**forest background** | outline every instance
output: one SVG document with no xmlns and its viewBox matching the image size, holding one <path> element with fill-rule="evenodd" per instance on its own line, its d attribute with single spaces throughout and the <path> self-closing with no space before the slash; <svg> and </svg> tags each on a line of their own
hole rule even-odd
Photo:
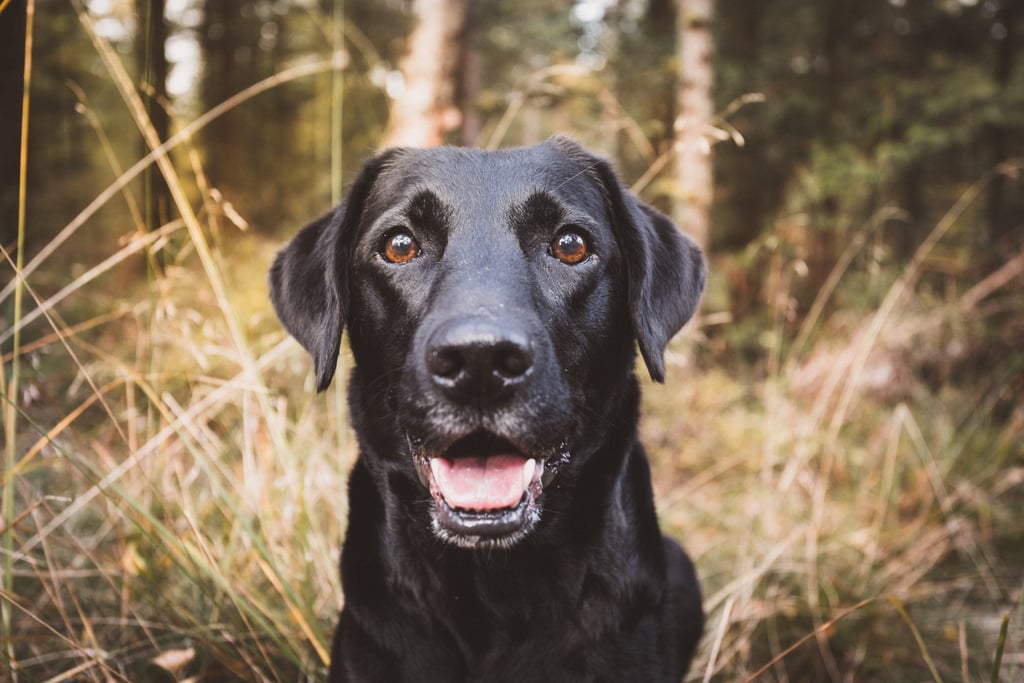
<svg viewBox="0 0 1024 683">
<path fill-rule="evenodd" d="M 1020 176 L 1024 148 L 1024 3 L 1014 0 L 347 0 L 2 0 L 0 4 L 0 401 L 3 466 L 0 529 L 0 679 L 14 681 L 297 681 L 322 679 L 341 594 L 335 566 L 345 523 L 345 478 L 356 452 L 345 419 L 343 383 L 316 397 L 306 356 L 281 330 L 268 303 L 264 274 L 275 251 L 295 230 L 339 200 L 345 182 L 373 150 L 395 142 L 510 146 L 565 132 L 615 161 L 625 181 L 706 245 L 712 275 L 702 312 L 670 349 L 667 384 L 646 386 L 643 433 L 651 455 L 662 523 L 693 554 L 706 591 L 707 631 L 689 681 L 1017 681 L 1024 677 L 1024 193 Z"/>
</svg>

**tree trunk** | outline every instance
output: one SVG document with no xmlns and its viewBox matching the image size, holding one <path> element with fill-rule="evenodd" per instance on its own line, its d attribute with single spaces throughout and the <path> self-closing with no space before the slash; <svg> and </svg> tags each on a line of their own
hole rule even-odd
<svg viewBox="0 0 1024 683">
<path fill-rule="evenodd" d="M 1021 12 L 1020 5 L 1014 1 L 1002 5 L 996 16 L 997 21 L 1004 27 L 1005 35 L 997 44 L 995 52 L 994 81 L 1002 93 L 1006 93 L 1011 81 L 1011 77 L 1016 59 L 1018 34 L 1018 18 Z M 988 195 L 987 210 L 988 216 L 987 245 L 1001 245 L 1002 238 L 1009 233 L 1010 220 L 1007 209 L 1007 199 L 1009 183 L 1006 177 L 999 175 L 993 179 Z M 1010 157 L 1009 150 L 1011 146 L 1006 126 L 999 122 L 994 122 L 987 127 L 986 134 L 989 150 L 989 163 L 993 166 L 1003 163 Z"/>
<path fill-rule="evenodd" d="M 219 104 L 242 89 L 251 77 L 251 46 L 256 39 L 250 20 L 243 17 L 241 0 L 222 0 L 204 4 L 204 20 L 197 34 L 203 57 L 203 67 L 200 86 L 203 108 L 209 109 Z M 216 151 L 207 155 L 205 166 L 210 183 L 225 196 L 231 198 L 245 186 L 245 172 L 248 160 L 243 153 L 243 133 L 248 125 L 244 119 L 243 112 L 236 108 L 227 112 L 202 132 L 205 148 Z"/>
<path fill-rule="evenodd" d="M 599 99 L 601 103 L 600 116 L 601 137 L 600 152 L 618 167 L 622 169 L 622 161 L 618 144 L 623 114 L 615 97 L 618 87 L 617 69 L 606 69 L 602 77 L 604 88 L 601 92 Z M 601 48 L 607 63 L 614 64 L 618 58 L 620 39 L 618 25 L 618 6 L 612 5 L 606 9 L 605 22 L 605 29 L 601 37 Z"/>
<path fill-rule="evenodd" d="M 473 4 L 469 4 L 462 34 L 460 54 L 460 67 L 461 77 L 456 84 L 461 115 L 461 124 L 460 137 L 463 145 L 474 145 L 479 141 L 483 124 L 477 103 L 481 90 L 483 64 L 477 39 L 479 27 L 479 9 Z"/>
<path fill-rule="evenodd" d="M 0 120 L 3 124 L 0 128 L 0 243 L 14 259 L 17 245 L 18 207 L 18 191 L 20 175 L 20 156 L 23 83 L 24 72 L 26 7 L 24 2 L 15 2 L 6 7 L 0 15 L 0 64 L 5 65 L 0 71 Z"/>
<path fill-rule="evenodd" d="M 711 25 L 713 13 L 713 0 L 677 0 L 677 55 L 679 68 L 675 130 L 677 190 L 674 197 L 673 215 L 678 224 L 703 248 L 708 246 L 710 213 L 713 191 L 713 179 L 709 139 L 705 132 L 714 114 L 712 55 L 713 39 Z"/>
<path fill-rule="evenodd" d="M 652 61 L 659 64 L 668 64 L 674 56 L 677 48 L 676 23 L 676 0 L 648 0 L 643 21 L 644 25 L 642 33 Z M 648 109 L 645 115 L 657 124 L 657 134 L 652 137 L 652 144 L 659 155 L 669 150 L 675 143 L 674 123 L 677 113 L 678 76 L 669 69 L 661 69 L 662 72 L 654 83 L 655 95 L 647 103 Z M 628 84 L 628 79 L 619 79 L 618 84 L 620 91 Z M 619 98 L 623 103 L 630 97 L 621 91 Z"/>
<path fill-rule="evenodd" d="M 384 137 L 383 146 L 436 146 L 444 143 L 445 134 L 460 127 L 460 115 L 456 100 L 455 74 L 460 55 L 460 46 L 468 10 L 468 0 L 413 0 L 413 11 L 417 21 L 409 40 L 409 50 L 401 65 L 405 86 L 401 95 L 393 102 L 387 132 Z"/>
<path fill-rule="evenodd" d="M 161 141 L 166 141 L 169 136 L 168 94 L 166 85 L 168 69 L 165 47 L 167 36 L 167 27 L 164 16 L 165 0 L 138 0 L 138 15 L 143 23 L 139 44 L 139 56 L 141 88 L 148 118 Z M 155 166 L 151 166 L 143 173 L 144 201 L 144 218 L 147 229 L 154 230 L 169 221 L 170 196 L 164 181 Z M 143 155 L 151 151 L 143 141 Z"/>
</svg>

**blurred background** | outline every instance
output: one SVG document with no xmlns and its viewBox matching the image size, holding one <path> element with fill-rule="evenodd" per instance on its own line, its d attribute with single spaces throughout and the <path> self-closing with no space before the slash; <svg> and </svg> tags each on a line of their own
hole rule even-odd
<svg viewBox="0 0 1024 683">
<path fill-rule="evenodd" d="M 1024 675 L 1024 115 L 1024 2 L 1015 0 L 227 0 L 0 0 L 0 378 L 3 466 L 0 536 L 0 679 L 16 681 L 301 681 L 322 679 L 340 595 L 335 564 L 345 524 L 345 476 L 356 454 L 346 424 L 343 379 L 321 396 L 314 395 L 309 361 L 275 322 L 264 277 L 275 250 L 297 229 L 336 203 L 365 158 L 385 146 L 453 144 L 494 148 L 534 143 L 563 132 L 611 159 L 633 191 L 675 218 L 707 250 L 711 278 L 702 311 L 670 348 L 667 384 L 646 386 L 643 438 L 650 448 L 663 527 L 691 550 L 704 584 L 708 626 L 690 681 L 1017 681 Z"/>
</svg>

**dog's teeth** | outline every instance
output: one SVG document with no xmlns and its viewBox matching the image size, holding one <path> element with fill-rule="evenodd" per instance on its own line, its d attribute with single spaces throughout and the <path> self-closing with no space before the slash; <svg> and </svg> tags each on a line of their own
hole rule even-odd
<svg viewBox="0 0 1024 683">
<path fill-rule="evenodd" d="M 525 463 L 523 467 L 523 489 L 528 489 L 533 479 L 536 468 L 536 459 L 530 458 Z"/>
<path fill-rule="evenodd" d="M 433 457 L 429 459 L 430 468 L 435 482 L 439 482 L 439 469 L 441 465 L 440 458 Z"/>
</svg>

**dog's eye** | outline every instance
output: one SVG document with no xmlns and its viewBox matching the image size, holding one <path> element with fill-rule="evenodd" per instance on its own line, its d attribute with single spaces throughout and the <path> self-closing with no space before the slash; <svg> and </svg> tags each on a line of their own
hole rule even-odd
<svg viewBox="0 0 1024 683">
<path fill-rule="evenodd" d="M 385 237 L 382 247 L 381 253 L 385 260 L 391 263 L 398 264 L 404 264 L 410 262 L 420 254 L 420 247 L 418 242 L 409 234 L 401 230 L 397 230 Z"/>
<path fill-rule="evenodd" d="M 578 232 L 571 229 L 567 229 L 558 234 L 551 243 L 549 249 L 550 254 L 565 264 L 574 265 L 581 263 L 589 257 L 590 251 L 587 239 Z"/>
</svg>

